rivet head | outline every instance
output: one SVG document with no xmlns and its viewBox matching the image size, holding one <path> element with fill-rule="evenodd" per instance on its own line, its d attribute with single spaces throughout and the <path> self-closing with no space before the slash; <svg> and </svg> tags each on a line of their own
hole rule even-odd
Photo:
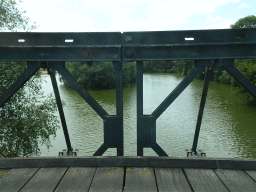
<svg viewBox="0 0 256 192">
<path fill-rule="evenodd" d="M 129 43 L 132 41 L 132 37 L 128 36 L 126 36 L 125 39 L 126 42 Z"/>
</svg>

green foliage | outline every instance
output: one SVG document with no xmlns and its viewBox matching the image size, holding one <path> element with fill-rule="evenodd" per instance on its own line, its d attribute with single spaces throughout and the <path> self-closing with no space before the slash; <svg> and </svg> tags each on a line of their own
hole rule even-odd
<svg viewBox="0 0 256 192">
<path fill-rule="evenodd" d="M 220 77 L 219 75 L 218 81 L 223 84 L 231 84 L 231 75 L 226 71 L 224 71 Z"/>
<path fill-rule="evenodd" d="M 170 71 L 174 73 L 185 74 L 186 66 L 186 62 L 188 61 L 184 60 L 176 60 L 178 61 L 173 61 L 174 64 L 172 70 Z"/>
<path fill-rule="evenodd" d="M 238 20 L 235 24 L 231 25 L 231 28 L 255 28 L 256 26 L 256 16 L 252 15 L 245 17 Z"/>
<path fill-rule="evenodd" d="M 123 86 L 125 87 L 136 82 L 136 63 L 134 62 L 124 62 L 123 65 Z"/>
<path fill-rule="evenodd" d="M 41 91 L 40 80 L 37 75 L 32 78 L 0 109 L 0 151 L 9 157 L 39 155 L 40 153 L 39 144 L 43 145 L 50 146 L 50 135 L 55 135 L 58 121 L 54 113 L 56 110 L 56 102 L 52 96 L 43 97 L 43 92 Z M 26 62 L 0 62 L 0 94 L 2 94 L 20 75 L 26 68 Z"/>
<path fill-rule="evenodd" d="M 160 73 L 158 72 L 165 73 L 176 73 L 183 74 L 185 77 L 189 71 L 190 72 L 193 69 L 194 65 L 194 61 L 190 60 L 179 60 L 175 61 L 169 60 L 165 60 L 167 61 L 144 61 L 143 64 L 143 71 L 149 73 Z"/>
<path fill-rule="evenodd" d="M 219 79 L 222 74 L 224 70 L 222 67 L 216 66 L 213 72 L 213 80 L 217 82 L 220 82 L 220 79 Z"/>
<path fill-rule="evenodd" d="M 256 84 L 256 59 L 239 59 L 235 60 L 235 65 L 239 71 L 243 73 L 255 86 Z M 256 16 L 252 15 L 240 19 L 233 25 L 231 25 L 231 28 L 255 28 L 256 26 Z M 239 86 L 240 88 L 240 93 L 244 96 L 247 101 L 248 104 L 256 106 L 256 98 L 249 93 L 249 91 L 239 84 L 234 80 L 233 79 L 233 84 Z"/>
<path fill-rule="evenodd" d="M 94 62 L 90 67 L 87 63 L 75 62 L 66 62 L 66 68 L 72 75 L 85 89 L 90 90 L 108 89 L 112 89 L 116 87 L 115 72 L 112 62 Z M 128 63 L 123 63 L 123 85 L 126 86 L 136 81 L 136 75 L 135 62 L 131 63 L 126 62 Z M 64 80 L 64 84 L 69 87 L 71 86 Z"/>
<path fill-rule="evenodd" d="M 144 61 L 143 64 L 143 72 L 151 73 L 155 73 L 158 72 L 159 67 L 160 63 L 159 61 Z"/>
<path fill-rule="evenodd" d="M 1 31 L 8 30 L 15 31 L 19 29 L 29 31 L 35 28 L 35 26 L 34 25 L 30 25 L 30 21 L 29 18 L 24 16 L 25 11 L 20 10 L 18 7 L 18 3 L 23 2 L 19 0 L 1 0 L 0 3 L 0 29 Z"/>
<path fill-rule="evenodd" d="M 55 135 L 58 123 L 56 116 L 54 114 L 57 108 L 56 103 L 52 96 L 43 97 L 43 92 L 40 91 L 41 85 L 40 78 L 37 78 L 39 74 L 38 74 L 32 78 L 0 109 L 0 152 L 5 154 L 5 156 L 10 157 L 22 156 L 39 155 L 40 153 L 39 145 L 43 145 L 50 146 L 50 135 Z M 20 30 L 29 31 L 35 28 L 35 26 L 31 26 L 29 19 L 23 15 L 26 11 L 21 11 L 18 7 L 18 3 L 22 1 L 8 0 L 0 0 L 0 31 L 16 31 Z M 0 95 L 15 81 L 26 68 L 26 62 L 0 62 Z"/>
<path fill-rule="evenodd" d="M 245 75 L 251 82 L 252 83 L 256 86 L 256 59 L 237 59 L 235 62 L 235 64 L 239 71 Z M 239 85 L 240 89 L 240 92 L 247 101 L 248 104 L 256 106 L 256 98 L 246 89 L 243 86 Z"/>
<path fill-rule="evenodd" d="M 144 72 L 154 73 L 155 72 L 167 72 L 183 74 L 185 76 L 192 70 L 194 66 L 194 61 L 184 60 L 180 60 L 178 61 L 171 61 L 171 65 L 170 64 L 168 69 L 166 66 L 166 62 L 170 62 L 170 61 L 150 61 L 144 62 Z M 212 79 L 221 83 L 225 84 L 229 84 L 232 86 L 240 86 L 240 92 L 243 96 L 248 102 L 250 104 L 256 105 L 256 99 L 227 72 L 221 67 L 215 67 L 214 72 Z M 239 59 L 235 60 L 235 66 L 256 86 L 256 59 Z M 256 16 L 252 15 L 239 19 L 235 24 L 231 25 L 231 28 L 256 28 Z M 198 79 L 204 79 L 204 71 L 197 76 Z"/>
</svg>

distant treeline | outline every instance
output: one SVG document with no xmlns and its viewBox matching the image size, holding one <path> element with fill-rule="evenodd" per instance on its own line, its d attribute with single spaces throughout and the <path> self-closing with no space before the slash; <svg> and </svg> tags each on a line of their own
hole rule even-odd
<svg viewBox="0 0 256 192">
<path fill-rule="evenodd" d="M 72 74 L 85 89 L 89 90 L 110 89 L 115 88 L 116 84 L 115 77 L 115 71 L 112 62 L 66 62 L 66 67 L 68 71 Z M 195 60 L 185 60 L 171 61 L 143 61 L 143 71 L 146 73 L 177 73 L 181 74 L 185 76 L 195 67 Z M 226 84 L 228 84 L 232 86 L 239 87 L 240 96 L 247 100 L 250 105 L 256 105 L 256 99 L 232 77 L 221 67 L 215 67 L 213 75 L 210 80 Z M 235 62 L 235 66 L 256 86 L 256 59 L 236 59 Z M 123 62 L 123 83 L 124 87 L 136 82 L 136 62 Z M 204 79 L 204 72 L 203 72 L 196 77 L 199 79 Z M 64 82 L 66 86 L 70 87 L 68 83 L 65 80 Z"/>
<path fill-rule="evenodd" d="M 191 60 L 180 60 L 178 61 L 148 61 L 144 62 L 144 72 L 153 73 L 177 73 L 181 74 L 185 76 L 195 67 L 195 61 Z M 243 87 L 226 71 L 221 67 L 215 67 L 213 75 L 210 80 L 214 81 L 219 82 L 223 84 L 228 84 L 232 86 L 239 87 L 238 92 L 240 93 L 239 96 L 246 100 L 249 105 L 253 105 L 256 106 L 256 99 Z M 239 71 L 245 75 L 255 86 L 256 84 L 256 59 L 236 59 L 235 61 L 235 65 Z M 196 78 L 200 79 L 204 79 L 204 72 L 203 72 Z"/>
</svg>

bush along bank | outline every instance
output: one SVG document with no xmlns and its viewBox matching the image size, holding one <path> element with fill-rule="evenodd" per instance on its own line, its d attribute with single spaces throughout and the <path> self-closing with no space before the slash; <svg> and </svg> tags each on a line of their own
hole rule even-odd
<svg viewBox="0 0 256 192">
<path fill-rule="evenodd" d="M 144 62 L 144 72 L 149 73 L 176 73 L 181 74 L 185 76 L 195 67 L 195 61 L 191 60 L 180 60 L 178 61 L 148 61 Z M 227 84 L 239 88 L 237 92 L 235 93 L 244 99 L 245 99 L 248 105 L 251 105 L 256 107 L 256 99 L 242 86 L 226 71 L 221 67 L 216 66 L 214 70 L 211 80 L 214 81 L 224 84 Z M 236 59 L 235 62 L 235 67 L 243 74 L 256 86 L 256 59 Z M 204 72 L 203 72 L 197 76 L 197 80 L 198 79 L 204 80 Z"/>
<path fill-rule="evenodd" d="M 112 89 L 116 87 L 115 72 L 112 62 L 66 62 L 66 68 L 77 81 L 87 90 L 95 90 L 108 89 Z M 131 84 L 136 82 L 136 63 L 134 62 L 127 62 L 123 63 L 123 86 L 125 87 Z M 63 80 L 65 85 L 70 88 L 70 85 L 64 80 Z"/>
</svg>

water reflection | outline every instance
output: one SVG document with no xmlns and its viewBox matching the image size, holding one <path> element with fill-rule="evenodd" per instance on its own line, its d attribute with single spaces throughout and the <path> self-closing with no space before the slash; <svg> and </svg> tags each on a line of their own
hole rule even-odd
<svg viewBox="0 0 256 192">
<path fill-rule="evenodd" d="M 208 157 L 245 157 L 256 158 L 256 145 L 255 138 L 256 134 L 255 127 L 256 109 L 246 106 L 237 96 L 232 93 L 235 88 L 214 82 L 211 82 L 209 88 L 199 140 L 198 147 L 206 152 Z M 194 80 L 184 91 L 157 120 L 157 141 L 162 148 L 171 156 L 186 156 L 185 149 L 191 148 L 193 140 L 203 83 L 201 80 Z M 75 91 L 67 88 L 62 83 L 58 82 L 61 98 L 65 103 L 64 110 L 66 118 L 72 146 L 74 149 L 79 148 L 79 155 L 92 155 L 99 147 L 103 142 L 103 121 Z M 183 78 L 181 75 L 160 74 L 143 74 L 144 84 L 143 90 L 144 92 L 144 114 L 151 114 L 156 108 L 171 92 Z M 127 156 L 136 156 L 137 131 L 136 130 L 136 86 L 134 85 L 124 89 L 124 154 Z M 102 90 L 98 91 L 88 91 L 110 115 L 115 115 L 115 90 Z M 53 147 L 48 151 L 43 147 L 41 148 L 42 156 L 55 156 L 66 147 L 62 129 L 58 129 L 57 136 L 52 142 Z M 40 77 L 47 81 L 43 85 L 43 90 L 47 93 L 52 91 L 50 78 L 46 75 Z M 145 155 L 156 156 L 155 152 L 150 149 L 145 149 Z M 103 155 L 116 155 L 116 149 L 110 149 Z"/>
</svg>

